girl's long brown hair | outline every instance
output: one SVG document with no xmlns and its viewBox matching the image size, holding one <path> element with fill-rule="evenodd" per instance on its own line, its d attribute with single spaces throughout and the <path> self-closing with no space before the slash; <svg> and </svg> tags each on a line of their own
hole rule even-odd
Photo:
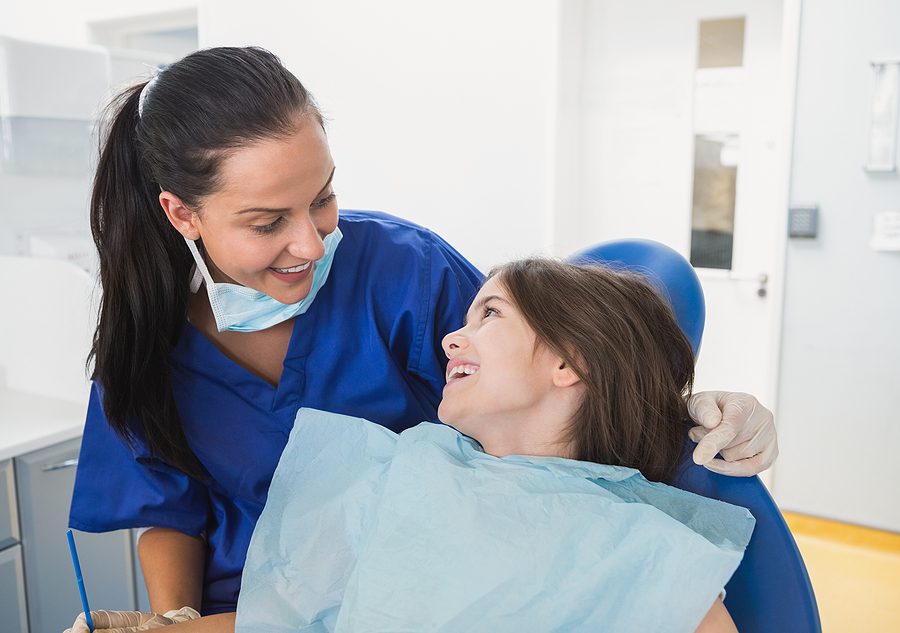
<svg viewBox="0 0 900 633">
<path fill-rule="evenodd" d="M 686 403 L 694 377 L 694 354 L 690 343 L 679 327 L 670 306 L 643 277 L 633 273 L 612 270 L 599 265 L 575 265 L 544 258 L 528 258 L 494 269 L 488 277 L 496 277 L 542 343 L 562 358 L 576 372 L 585 388 L 585 397 L 570 424 L 567 437 L 575 459 L 638 468 L 648 480 L 670 481 L 680 460 L 689 420 Z"/>
</svg>

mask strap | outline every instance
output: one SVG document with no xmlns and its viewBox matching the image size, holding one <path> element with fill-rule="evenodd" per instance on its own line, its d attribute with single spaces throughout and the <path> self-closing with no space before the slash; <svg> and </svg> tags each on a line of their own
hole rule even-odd
<svg viewBox="0 0 900 633">
<path fill-rule="evenodd" d="M 195 261 L 195 265 L 192 272 L 192 277 L 190 281 L 190 287 L 192 294 L 198 291 L 204 280 L 208 283 L 212 283 L 208 269 L 205 262 L 200 254 L 195 241 L 190 240 L 183 238 Z"/>
<path fill-rule="evenodd" d="M 190 284 L 190 290 L 192 294 L 196 294 L 202 285 L 204 281 L 203 275 L 199 270 L 196 264 L 192 268 Z"/>
</svg>

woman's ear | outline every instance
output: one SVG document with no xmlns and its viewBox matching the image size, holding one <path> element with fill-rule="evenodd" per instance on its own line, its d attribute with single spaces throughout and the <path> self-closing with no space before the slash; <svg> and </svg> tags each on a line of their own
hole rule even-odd
<svg viewBox="0 0 900 633">
<path fill-rule="evenodd" d="M 559 363 L 553 373 L 553 382 L 556 387 L 570 387 L 580 382 L 581 380 L 578 375 L 571 366 L 571 365 L 560 359 Z"/>
<path fill-rule="evenodd" d="M 187 207 L 177 195 L 167 191 L 162 191 L 159 195 L 159 201 L 162 208 L 166 214 L 168 219 L 175 229 L 179 231 L 186 239 L 194 241 L 200 238 L 200 233 L 198 225 L 199 215 Z"/>
</svg>

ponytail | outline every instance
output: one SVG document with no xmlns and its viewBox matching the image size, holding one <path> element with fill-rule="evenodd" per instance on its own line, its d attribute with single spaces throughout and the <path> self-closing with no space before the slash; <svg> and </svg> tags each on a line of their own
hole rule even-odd
<svg viewBox="0 0 900 633">
<path fill-rule="evenodd" d="M 161 456 L 174 467 L 194 476 L 201 476 L 201 465 L 187 444 L 171 387 L 172 371 L 170 353 L 180 337 L 187 316 L 188 280 L 193 262 L 180 234 L 170 225 L 158 202 L 160 187 L 150 179 L 140 158 L 136 132 L 141 84 L 124 91 L 111 106 L 116 111 L 109 125 L 95 177 L 90 208 L 91 229 L 99 257 L 101 283 L 103 290 L 98 322 L 88 362 L 94 361 L 93 379 L 102 386 L 104 412 L 111 426 L 132 446 L 138 436 L 143 438 L 152 454 Z"/>
<path fill-rule="evenodd" d="M 299 116 L 311 115 L 321 124 L 322 116 L 308 92 L 272 53 L 259 48 L 220 47 L 198 51 L 170 65 L 154 79 L 141 104 L 142 83 L 127 89 L 111 104 L 91 199 L 91 228 L 99 256 L 102 299 L 88 364 L 94 362 L 93 378 L 102 386 L 104 412 L 112 428 L 131 445 L 142 439 L 152 453 L 191 476 L 203 477 L 203 468 L 188 444 L 173 394 L 171 353 L 181 336 L 187 316 L 190 276 L 193 261 L 180 233 L 170 224 L 158 201 L 161 188 L 178 195 L 188 208 L 201 209 L 203 198 L 216 190 L 222 159 L 228 152 L 261 139 L 284 137 L 294 130 Z"/>
</svg>

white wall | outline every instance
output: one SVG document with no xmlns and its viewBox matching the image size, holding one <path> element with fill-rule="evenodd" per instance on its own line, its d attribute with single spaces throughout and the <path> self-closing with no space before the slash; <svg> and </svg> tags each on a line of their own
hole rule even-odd
<svg viewBox="0 0 900 633">
<path fill-rule="evenodd" d="M 467 0 L 441 5 L 405 0 L 380 3 L 355 0 L 308 2 L 221 0 L 200 6 L 200 46 L 256 44 L 274 51 L 315 95 L 327 116 L 330 143 L 337 167 L 335 182 L 341 207 L 377 209 L 392 212 L 435 229 L 482 269 L 513 256 L 551 249 L 555 133 L 557 104 L 558 2 L 502 0 L 487 2 Z"/>
<path fill-rule="evenodd" d="M 146 0 L 79 0 L 75 2 L 63 0 L 35 0 L 29 1 L 11 0 L 3 2 L 0 33 L 19 38 L 57 44 L 78 46 L 91 43 L 89 27 L 90 22 L 195 8 L 198 2 L 187 0 L 155 0 L 151 3 Z"/>
<path fill-rule="evenodd" d="M 584 79 L 584 161 L 590 175 L 583 182 L 584 207 L 589 210 L 579 234 L 582 246 L 601 239 L 639 236 L 662 241 L 685 254 L 689 251 L 693 145 L 691 124 L 694 62 L 696 47 L 695 23 L 677 3 L 616 1 L 586 2 L 586 73 Z M 697 11 L 693 2 L 688 13 Z"/>
<path fill-rule="evenodd" d="M 900 58 L 900 2 L 877 0 L 861 0 L 852 4 L 839 0 L 817 0 L 803 3 L 791 194 L 793 204 L 820 204 L 821 231 L 817 240 L 791 240 L 788 245 L 780 394 L 778 411 L 781 452 L 774 482 L 780 503 L 790 509 L 900 531 L 900 360 L 900 253 L 875 252 L 868 247 L 875 212 L 900 208 L 900 176 L 867 174 L 863 171 L 873 84 L 872 59 Z"/>
</svg>

